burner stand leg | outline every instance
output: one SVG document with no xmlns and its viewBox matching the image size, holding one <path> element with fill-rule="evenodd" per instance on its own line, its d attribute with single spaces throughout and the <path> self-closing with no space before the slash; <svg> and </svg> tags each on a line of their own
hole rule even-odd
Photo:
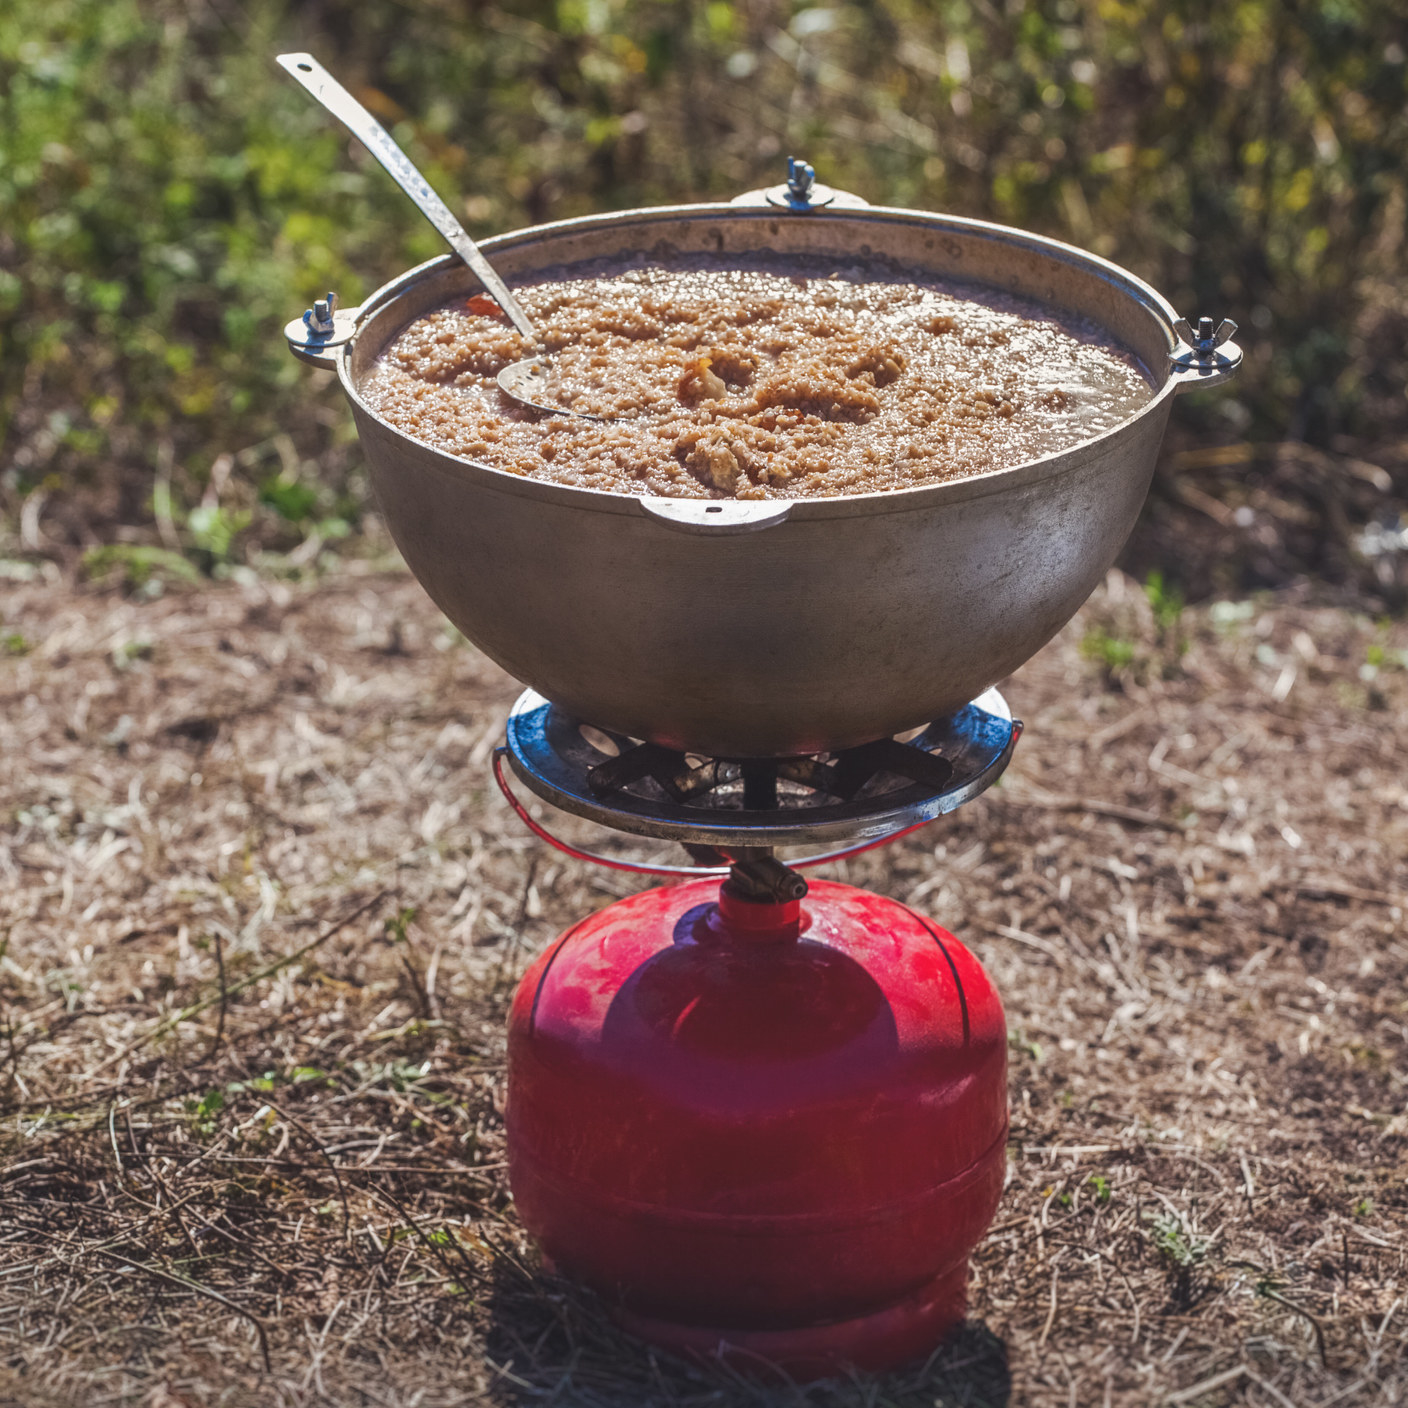
<svg viewBox="0 0 1408 1408">
<path fill-rule="evenodd" d="M 777 768 L 774 763 L 765 762 L 745 762 L 740 765 L 743 784 L 743 805 L 745 810 L 753 811 L 772 810 L 778 806 L 777 783 Z"/>
</svg>

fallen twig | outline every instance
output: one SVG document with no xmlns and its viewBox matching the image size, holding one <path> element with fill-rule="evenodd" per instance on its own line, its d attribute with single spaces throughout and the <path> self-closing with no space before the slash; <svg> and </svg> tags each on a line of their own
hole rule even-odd
<svg viewBox="0 0 1408 1408">
<path fill-rule="evenodd" d="M 91 1249 L 134 1269 L 181 1286 L 223 1305 L 247 1320 L 256 1328 L 266 1372 L 273 1372 L 267 1332 L 261 1319 L 251 1312 L 217 1291 L 181 1274 L 132 1259 L 102 1247 Z"/>
<path fill-rule="evenodd" d="M 168 1017 L 109 1058 L 90 1073 L 90 1077 L 132 1054 L 146 1044 L 218 1003 L 224 1004 L 257 983 L 280 972 L 305 957 L 384 899 L 388 891 L 383 889 L 316 938 L 292 953 L 267 965 L 228 987 L 222 984 L 218 993 L 195 1003 Z"/>
</svg>

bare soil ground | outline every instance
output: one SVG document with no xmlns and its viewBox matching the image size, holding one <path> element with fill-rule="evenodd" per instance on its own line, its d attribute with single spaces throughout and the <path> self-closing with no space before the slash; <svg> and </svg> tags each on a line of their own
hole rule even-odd
<svg viewBox="0 0 1408 1408">
<path fill-rule="evenodd" d="M 503 1013 L 516 976 L 557 930 L 633 885 L 555 854 L 528 836 L 490 786 L 487 761 L 518 686 L 451 634 L 408 576 L 346 572 L 310 586 L 263 582 L 171 591 L 154 602 L 39 580 L 0 595 L 0 1205 L 0 1401 L 27 1405 L 618 1404 L 1361 1405 L 1408 1398 L 1408 1127 L 1404 1091 L 1408 783 L 1405 779 L 1408 629 L 1293 599 L 1155 610 L 1131 580 L 1115 573 L 1078 620 L 1005 688 L 1029 728 L 1005 783 L 956 815 L 839 872 L 932 914 L 976 949 L 1004 993 L 1011 1032 L 1011 1179 L 991 1234 L 976 1257 L 970 1327 L 926 1364 L 892 1375 L 796 1388 L 679 1364 L 616 1333 L 590 1296 L 541 1275 L 513 1213 L 502 1160 Z M 574 839 L 627 846 L 562 820 Z"/>
</svg>

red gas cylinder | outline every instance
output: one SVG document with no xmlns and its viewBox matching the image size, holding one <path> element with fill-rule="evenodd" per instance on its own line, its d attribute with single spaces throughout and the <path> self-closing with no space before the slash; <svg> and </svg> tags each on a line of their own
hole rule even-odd
<svg viewBox="0 0 1408 1408">
<path fill-rule="evenodd" d="M 517 990 L 510 1018 L 507 1122 L 511 1181 L 520 1216 L 557 1270 L 596 1289 L 627 1329 L 679 1351 L 770 1361 L 801 1377 L 895 1364 L 929 1351 L 964 1314 L 968 1256 L 993 1218 L 1003 1181 L 1007 1121 L 1005 1020 L 999 1000 L 982 967 L 954 937 L 897 902 L 843 885 L 816 881 L 804 901 L 762 904 L 703 881 L 648 891 L 612 905 L 574 926 L 532 966 Z"/>
</svg>

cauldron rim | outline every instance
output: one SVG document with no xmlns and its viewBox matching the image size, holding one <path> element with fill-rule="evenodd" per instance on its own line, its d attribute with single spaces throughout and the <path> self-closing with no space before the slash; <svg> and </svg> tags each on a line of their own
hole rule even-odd
<svg viewBox="0 0 1408 1408">
<path fill-rule="evenodd" d="M 616 227 L 633 229 L 685 220 L 740 219 L 765 222 L 862 220 L 880 225 L 914 225 L 1004 242 L 1097 276 L 1121 291 L 1163 331 L 1167 353 L 1178 345 L 1173 308 L 1153 287 L 1112 261 L 1057 240 L 993 222 L 905 208 L 861 205 L 792 216 L 767 205 L 703 203 L 643 208 L 574 217 L 515 230 L 481 241 L 485 254 L 499 256 L 554 240 Z M 490 490 L 568 505 L 585 512 L 638 514 L 647 495 L 569 485 L 518 474 L 444 451 L 411 435 L 382 417 L 361 394 L 359 383 L 366 370 L 354 370 L 359 342 L 372 326 L 422 284 L 433 280 L 479 287 L 478 281 L 454 253 L 445 253 L 402 272 L 373 292 L 359 308 L 356 334 L 336 352 L 336 370 L 342 388 L 357 411 L 392 436 L 412 444 L 433 457 L 437 469 Z M 1080 470 L 1097 451 L 1114 450 L 1149 417 L 1159 415 L 1180 386 L 1166 364 L 1151 366 L 1138 357 L 1143 373 L 1155 383 L 1148 401 L 1116 425 L 1060 451 L 1007 467 L 904 489 L 767 501 L 794 522 L 903 512 L 1008 492 Z M 408 320 L 392 321 L 365 364 L 380 354 Z M 981 289 L 1005 290 L 978 277 L 948 276 Z M 1129 350 L 1127 341 L 1107 327 L 1106 332 Z M 1062 304 L 1045 304 L 1060 313 Z"/>
</svg>

